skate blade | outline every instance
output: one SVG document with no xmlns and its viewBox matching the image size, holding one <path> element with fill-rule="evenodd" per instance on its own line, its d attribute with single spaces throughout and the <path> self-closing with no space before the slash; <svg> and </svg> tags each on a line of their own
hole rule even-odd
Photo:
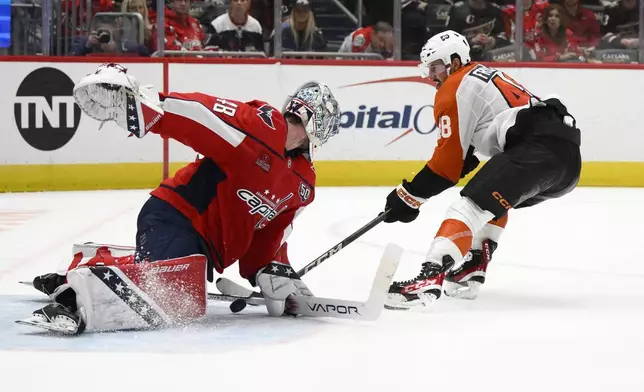
<svg viewBox="0 0 644 392">
<path fill-rule="evenodd" d="M 76 331 L 71 327 L 66 328 L 55 324 L 43 322 L 38 320 L 28 319 L 21 320 L 16 320 L 15 323 L 19 324 L 43 329 L 48 331 L 62 334 L 67 335 L 75 335 Z"/>
<path fill-rule="evenodd" d="M 403 296 L 396 294 L 388 294 L 386 300 L 384 307 L 389 310 L 406 311 L 412 310 L 417 311 L 424 311 L 432 308 L 436 298 L 433 294 L 421 294 L 417 296 L 417 299 L 409 300 Z"/>
<path fill-rule="evenodd" d="M 481 283 L 474 281 L 469 281 L 465 284 L 453 282 L 444 282 L 444 294 L 449 297 L 454 298 L 460 299 L 473 300 L 477 298 L 480 289 Z"/>
</svg>

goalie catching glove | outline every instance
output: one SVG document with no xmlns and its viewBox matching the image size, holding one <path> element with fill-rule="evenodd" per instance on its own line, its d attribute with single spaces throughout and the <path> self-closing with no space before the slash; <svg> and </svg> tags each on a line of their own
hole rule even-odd
<svg viewBox="0 0 644 392">
<path fill-rule="evenodd" d="M 265 267 L 259 270 L 256 276 L 256 282 L 264 296 L 267 310 L 270 316 L 281 316 L 288 312 L 288 297 L 292 295 L 299 296 L 313 296 L 308 288 L 302 281 L 290 265 L 274 261 Z"/>
<path fill-rule="evenodd" d="M 133 76 L 127 74 L 127 70 L 120 65 L 113 63 L 100 65 L 95 73 L 88 75 L 75 85 L 73 92 L 76 102 L 85 114 L 101 122 L 101 128 L 105 122 L 115 121 L 119 127 L 127 130 L 139 138 L 143 137 L 161 118 L 164 113 L 158 95 L 147 87 L 141 86 Z"/>
</svg>

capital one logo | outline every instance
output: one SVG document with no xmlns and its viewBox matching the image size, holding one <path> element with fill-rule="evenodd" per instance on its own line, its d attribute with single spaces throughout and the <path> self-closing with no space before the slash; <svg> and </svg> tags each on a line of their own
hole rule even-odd
<svg viewBox="0 0 644 392">
<path fill-rule="evenodd" d="M 71 140 L 80 124 L 81 112 L 73 97 L 74 82 L 63 72 L 55 68 L 44 67 L 35 70 L 27 75 L 20 85 L 16 94 L 14 106 L 14 117 L 18 130 L 25 141 L 34 148 L 43 151 L 52 151 L 61 148 Z"/>
</svg>

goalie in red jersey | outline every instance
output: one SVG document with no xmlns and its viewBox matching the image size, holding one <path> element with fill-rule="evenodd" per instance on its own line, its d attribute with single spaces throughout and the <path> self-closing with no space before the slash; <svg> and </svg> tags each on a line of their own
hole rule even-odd
<svg viewBox="0 0 644 392">
<path fill-rule="evenodd" d="M 214 271 L 220 273 L 238 260 L 241 275 L 262 291 L 270 315 L 279 316 L 285 313 L 285 301 L 289 295 L 311 295 L 290 265 L 287 255 L 287 240 L 294 219 L 315 197 L 315 181 L 311 154 L 338 132 L 341 111 L 329 87 L 319 82 L 309 82 L 299 87 L 280 111 L 264 101 L 242 102 L 199 93 L 154 94 L 142 86 L 119 64 L 106 64 L 80 81 L 73 90 L 76 101 L 85 113 L 101 122 L 112 121 L 141 139 L 149 132 L 181 142 L 203 156 L 162 182 L 143 206 L 138 216 L 135 248 L 95 244 L 74 245 L 74 260 L 63 271 L 39 276 L 34 281 L 34 286 L 51 297 L 55 303 L 37 311 L 22 323 L 73 334 L 87 330 L 114 330 L 129 328 L 165 326 L 192 320 L 205 314 L 206 280 L 213 281 Z"/>
</svg>

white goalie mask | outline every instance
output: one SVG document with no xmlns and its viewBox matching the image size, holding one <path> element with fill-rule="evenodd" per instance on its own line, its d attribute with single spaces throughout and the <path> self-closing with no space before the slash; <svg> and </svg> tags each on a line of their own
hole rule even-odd
<svg viewBox="0 0 644 392">
<path fill-rule="evenodd" d="M 457 32 L 451 30 L 447 30 L 433 36 L 426 42 L 421 51 L 420 56 L 421 63 L 419 66 L 423 78 L 429 77 L 431 64 L 437 60 L 441 60 L 445 66 L 448 75 L 451 75 L 451 64 L 453 55 L 458 55 L 463 66 L 471 62 L 470 50 L 470 46 L 465 37 Z"/>
<path fill-rule="evenodd" d="M 311 154 L 318 148 L 339 132 L 341 112 L 337 101 L 328 86 L 322 83 L 314 81 L 310 81 L 299 87 L 292 96 L 289 96 L 284 105 L 282 112 L 283 114 L 290 113 L 300 118 L 309 138 L 309 151 Z"/>
</svg>

